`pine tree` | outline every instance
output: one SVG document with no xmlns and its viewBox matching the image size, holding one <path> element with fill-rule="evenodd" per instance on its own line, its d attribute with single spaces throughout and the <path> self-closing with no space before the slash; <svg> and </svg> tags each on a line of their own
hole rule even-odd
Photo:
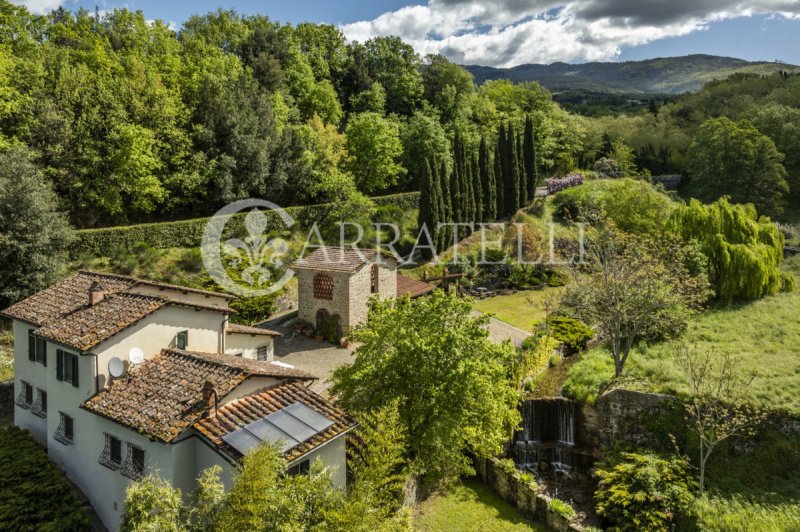
<svg viewBox="0 0 800 532">
<path fill-rule="evenodd" d="M 505 145 L 503 156 L 503 170 L 505 186 L 504 201 L 505 199 L 505 215 L 512 216 L 520 209 L 519 198 L 519 180 L 517 164 L 517 159 L 515 135 L 512 123 L 509 123 L 508 128 L 506 132 Z"/>
<path fill-rule="evenodd" d="M 528 188 L 524 162 L 522 137 L 517 136 L 515 145 L 516 151 L 516 165 L 519 182 L 519 200 L 520 208 L 525 208 L 528 204 Z"/>
<path fill-rule="evenodd" d="M 526 177 L 527 187 L 527 198 L 530 203 L 535 199 L 535 192 L 538 185 L 538 171 L 536 159 L 535 136 L 532 117 L 528 116 L 526 119 L 523 147 L 523 159 Z"/>
<path fill-rule="evenodd" d="M 482 192 L 483 210 L 483 215 L 484 221 L 491 222 L 497 220 L 497 203 L 496 186 L 494 170 L 490 156 L 488 145 L 485 137 L 482 137 L 479 149 L 479 166 Z"/>
</svg>

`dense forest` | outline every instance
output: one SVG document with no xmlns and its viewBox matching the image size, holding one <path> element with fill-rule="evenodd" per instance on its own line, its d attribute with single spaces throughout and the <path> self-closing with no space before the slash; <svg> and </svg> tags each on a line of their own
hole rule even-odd
<svg viewBox="0 0 800 532">
<path fill-rule="evenodd" d="M 514 130 L 521 144 L 527 127 L 535 138 L 534 162 L 518 171 L 540 177 L 561 176 L 577 169 L 591 169 L 598 159 L 614 159 L 624 175 L 683 174 L 691 177 L 685 191 L 706 200 L 728 195 L 736 202 L 751 201 L 765 214 L 781 215 L 791 188 L 800 189 L 800 76 L 778 73 L 770 76 L 742 75 L 711 83 L 698 93 L 617 116 L 589 117 L 568 113 L 538 83 L 495 80 L 477 87 L 470 73 L 441 56 L 422 57 L 399 38 L 383 37 L 349 43 L 335 26 L 313 24 L 283 25 L 264 16 L 244 16 L 225 10 L 190 18 L 176 33 L 161 21 L 147 21 L 141 13 L 122 10 L 99 12 L 55 10 L 48 16 L 33 16 L 24 8 L 0 0 L 0 150 L 34 162 L 51 184 L 74 227 L 96 227 L 206 215 L 237 198 L 260 197 L 285 206 L 351 200 L 368 195 L 421 189 L 432 161 L 434 174 L 459 172 L 459 160 L 492 168 L 505 131 Z"/>
</svg>

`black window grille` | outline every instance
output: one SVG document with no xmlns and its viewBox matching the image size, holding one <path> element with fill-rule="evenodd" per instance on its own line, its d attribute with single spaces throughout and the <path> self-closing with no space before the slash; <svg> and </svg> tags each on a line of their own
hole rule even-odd
<svg viewBox="0 0 800 532">
<path fill-rule="evenodd" d="M 74 442 L 74 423 L 73 418 L 60 411 L 60 423 L 53 436 L 55 440 L 65 445 L 72 445 Z"/>
<path fill-rule="evenodd" d="M 105 432 L 105 443 L 103 451 L 99 459 L 100 464 L 113 470 L 118 470 L 122 465 L 122 442 L 117 438 Z"/>
</svg>

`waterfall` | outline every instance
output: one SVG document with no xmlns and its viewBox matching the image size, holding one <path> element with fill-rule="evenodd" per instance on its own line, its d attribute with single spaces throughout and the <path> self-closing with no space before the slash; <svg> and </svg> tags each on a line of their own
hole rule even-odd
<svg viewBox="0 0 800 532">
<path fill-rule="evenodd" d="M 527 400 L 521 405 L 522 422 L 519 430 L 516 434 L 514 447 L 516 463 L 522 469 L 538 470 L 539 464 L 543 462 L 550 465 L 556 470 L 568 470 L 576 465 L 573 450 L 576 444 L 576 403 L 563 398 Z"/>
</svg>

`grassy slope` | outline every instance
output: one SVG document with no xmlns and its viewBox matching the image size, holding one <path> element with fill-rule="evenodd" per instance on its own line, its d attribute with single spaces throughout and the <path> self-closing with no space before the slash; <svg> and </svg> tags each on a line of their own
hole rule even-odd
<svg viewBox="0 0 800 532">
<path fill-rule="evenodd" d="M 698 350 L 713 350 L 720 353 L 732 353 L 737 360 L 740 372 L 745 375 L 756 374 L 749 395 L 753 402 L 763 407 L 783 409 L 800 415 L 800 291 L 765 298 L 759 301 L 727 307 L 713 308 L 697 317 L 684 339 Z M 685 382 L 674 361 L 672 348 L 668 343 L 634 350 L 626 367 L 626 386 L 668 393 L 685 392 Z M 570 373 L 572 381 L 593 379 L 596 385 L 602 385 L 614 375 L 610 356 L 604 348 L 598 348 L 586 354 Z M 787 262 L 787 269 L 800 274 L 800 256 Z"/>
<path fill-rule="evenodd" d="M 474 480 L 465 480 L 463 484 L 455 486 L 446 492 L 433 497 L 420 505 L 414 520 L 415 529 L 425 532 L 453 532 L 478 530 L 482 532 L 544 531 L 548 528 L 529 521 L 519 514 L 517 510 L 497 496 L 489 487 Z"/>
<path fill-rule="evenodd" d="M 14 374 L 13 369 L 13 334 L 9 331 L 0 332 L 0 382 L 7 381 L 13 379 Z"/>
</svg>

